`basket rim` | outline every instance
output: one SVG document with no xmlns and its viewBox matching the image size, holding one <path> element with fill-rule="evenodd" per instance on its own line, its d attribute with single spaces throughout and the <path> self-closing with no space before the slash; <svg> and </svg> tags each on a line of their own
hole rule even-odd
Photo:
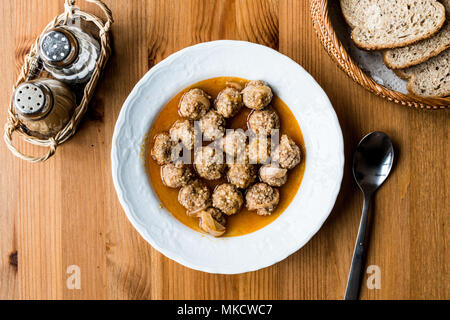
<svg viewBox="0 0 450 320">
<path fill-rule="evenodd" d="M 310 13 L 313 26 L 322 45 L 334 62 L 351 78 L 363 87 L 376 95 L 398 104 L 418 109 L 424 109 L 433 110 L 446 109 L 450 107 L 450 98 L 428 98 L 420 97 L 409 94 L 404 94 L 394 90 L 389 89 L 379 84 L 368 75 L 362 71 L 354 61 L 342 44 L 334 30 L 328 11 L 328 0 L 310 0 Z"/>
</svg>

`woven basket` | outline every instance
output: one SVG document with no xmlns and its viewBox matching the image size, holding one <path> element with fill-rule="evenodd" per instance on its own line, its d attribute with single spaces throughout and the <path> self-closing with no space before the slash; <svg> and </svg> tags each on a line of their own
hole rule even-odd
<svg viewBox="0 0 450 320">
<path fill-rule="evenodd" d="M 356 82 L 365 88 L 377 95 L 396 103 L 411 107 L 423 109 L 444 109 L 450 107 L 450 98 L 424 98 L 398 92 L 387 88 L 379 84 L 359 68 L 355 63 L 341 43 L 333 27 L 329 14 L 328 0 L 310 0 L 310 12 L 314 28 L 322 44 L 328 53 L 332 58 L 340 67 L 344 71 Z"/>
<path fill-rule="evenodd" d="M 65 0 L 65 11 L 48 24 L 42 33 L 41 36 L 48 30 L 56 26 L 66 24 L 68 20 L 75 16 L 80 17 L 95 24 L 99 30 L 98 36 L 101 44 L 101 49 L 99 58 L 92 76 L 84 87 L 83 96 L 79 104 L 75 107 L 73 115 L 65 127 L 54 136 L 47 139 L 40 139 L 30 135 L 22 129 L 20 121 L 17 117 L 11 100 L 8 112 L 8 119 L 5 126 L 4 137 L 5 142 L 10 151 L 16 156 L 22 159 L 32 162 L 43 162 L 55 154 L 57 146 L 63 143 L 75 134 L 77 128 L 81 120 L 87 109 L 102 71 L 110 55 L 111 51 L 109 33 L 110 28 L 113 21 L 112 14 L 108 7 L 100 0 L 85 0 L 99 6 L 106 16 L 106 23 L 94 15 L 83 11 L 75 6 L 75 0 Z M 26 57 L 17 81 L 13 88 L 13 91 L 23 82 L 27 80 L 30 75 L 33 68 L 37 64 L 38 55 L 39 37 L 33 45 Z M 34 156 L 26 155 L 21 152 L 13 145 L 12 136 L 15 131 L 20 137 L 27 142 L 36 145 L 48 148 L 48 152 L 43 156 Z"/>
</svg>

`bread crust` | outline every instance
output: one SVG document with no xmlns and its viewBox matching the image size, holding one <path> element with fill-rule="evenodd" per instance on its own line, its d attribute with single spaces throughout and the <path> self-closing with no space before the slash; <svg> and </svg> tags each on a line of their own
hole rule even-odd
<svg viewBox="0 0 450 320">
<path fill-rule="evenodd" d="M 403 69 L 417 65 L 426 61 L 438 55 L 450 47 L 450 42 L 447 38 L 447 42 L 440 43 L 441 46 L 436 48 L 430 52 L 423 56 L 414 60 L 412 59 L 402 64 L 395 63 L 391 60 L 389 56 L 389 50 L 382 51 L 382 56 L 384 64 L 389 68 L 394 70 L 397 69 Z M 445 37 L 450 37 L 450 24 L 448 23 L 441 29 L 442 30 L 438 33 L 445 32 L 443 35 L 445 41 Z M 441 37 L 439 34 L 434 37 Z M 393 50 L 402 50 L 400 49 L 390 49 Z M 422 44 L 425 46 L 427 43 Z M 429 39 L 433 39 L 433 37 Z M 426 41 L 428 40 L 423 40 Z"/>
<path fill-rule="evenodd" d="M 365 29 L 358 26 L 354 26 L 353 24 L 348 21 L 352 20 L 346 16 L 346 10 L 341 10 L 343 14 L 344 18 L 347 22 L 352 28 L 352 39 L 356 46 L 361 49 L 368 50 L 377 50 L 392 49 L 405 46 L 414 44 L 420 41 L 427 39 L 431 37 L 439 31 L 443 26 L 446 21 L 445 8 L 443 4 L 439 2 L 436 2 L 437 7 L 439 7 L 441 11 L 441 19 L 437 25 L 435 29 L 431 30 L 427 33 L 419 38 L 408 40 L 403 40 L 397 41 L 395 45 L 391 44 L 377 45 L 372 45 L 365 43 L 361 42 L 356 36 L 355 38 L 355 33 L 359 32 Z M 341 4 L 342 9 L 342 2 L 345 0 L 340 0 Z"/>
<path fill-rule="evenodd" d="M 398 65 L 392 65 L 386 57 L 386 51 L 383 51 L 382 54 L 383 61 L 386 66 L 392 70 L 403 69 L 417 65 L 427 61 L 432 58 L 438 55 L 447 49 L 450 48 L 450 44 L 445 46 L 444 46 L 436 50 L 435 50 L 427 56 L 410 62 L 411 63 L 406 63 L 400 66 Z"/>
<path fill-rule="evenodd" d="M 359 43 L 357 39 L 355 39 L 353 35 L 355 31 L 357 31 L 362 28 L 355 28 L 352 32 L 352 38 L 356 46 L 362 49 L 371 51 L 376 50 L 393 49 L 410 45 L 414 44 L 423 40 L 425 40 L 431 37 L 437 33 L 443 26 L 446 21 L 445 15 L 443 15 L 443 17 L 439 23 L 438 27 L 434 30 L 429 32 L 425 35 L 420 38 L 408 41 L 400 41 L 395 44 L 397 45 L 392 45 L 388 44 L 384 45 L 366 45 L 360 42 Z M 442 11 L 445 12 L 445 10 L 443 6 L 442 7 Z"/>
<path fill-rule="evenodd" d="M 406 80 L 408 81 L 406 87 L 409 93 L 415 96 L 421 97 L 434 98 L 440 98 L 450 96 L 450 90 L 447 91 L 440 95 L 431 95 L 433 96 L 427 95 L 421 95 L 414 90 L 414 84 L 416 80 L 417 77 L 415 73 L 409 73 L 404 71 L 406 70 L 402 69 L 396 69 L 398 70 L 393 70 L 396 75 L 402 79 Z"/>
<path fill-rule="evenodd" d="M 412 74 L 407 84 L 407 89 L 409 93 L 415 96 L 425 98 L 423 97 L 430 98 L 442 98 L 450 96 L 450 90 L 442 95 L 434 96 L 426 96 L 420 95 L 413 90 L 413 85 L 415 80 L 415 76 L 413 75 Z"/>
</svg>

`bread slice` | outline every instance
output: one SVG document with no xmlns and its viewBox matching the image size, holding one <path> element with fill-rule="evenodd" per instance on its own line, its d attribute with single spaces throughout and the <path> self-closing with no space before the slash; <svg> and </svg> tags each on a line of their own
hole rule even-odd
<svg viewBox="0 0 450 320">
<path fill-rule="evenodd" d="M 450 47 L 450 23 L 447 23 L 437 34 L 432 37 L 414 44 L 405 47 L 387 50 L 383 52 L 383 58 L 385 65 L 392 69 L 401 69 L 410 67 L 421 63 L 439 54 Z"/>
<path fill-rule="evenodd" d="M 409 45 L 432 36 L 440 30 L 446 20 L 444 6 L 436 0 L 340 0 L 343 13 L 346 20 L 352 28 L 352 38 L 356 45 L 362 49 L 371 50 L 390 49 Z"/>
<path fill-rule="evenodd" d="M 450 18 L 450 0 L 440 0 L 440 2 L 444 5 L 446 12 L 447 20 L 449 20 Z"/>
<path fill-rule="evenodd" d="M 415 95 L 425 97 L 445 97 L 450 95 L 450 49 L 447 50 L 425 62 L 409 68 L 403 69 L 395 70 L 396 74 L 401 77 L 408 80 L 407 87 L 409 92 Z"/>
</svg>

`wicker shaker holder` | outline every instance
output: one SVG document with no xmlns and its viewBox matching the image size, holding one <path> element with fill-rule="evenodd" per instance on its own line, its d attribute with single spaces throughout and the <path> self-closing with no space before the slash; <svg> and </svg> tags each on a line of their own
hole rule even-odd
<svg viewBox="0 0 450 320">
<path fill-rule="evenodd" d="M 58 146 L 74 135 L 92 97 L 101 73 L 111 53 L 109 31 L 113 22 L 112 14 L 109 8 L 100 0 L 84 0 L 100 7 L 106 17 L 106 22 L 96 16 L 82 10 L 75 6 L 75 0 L 65 0 L 65 11 L 50 22 L 33 45 L 26 57 L 17 81 L 13 88 L 14 93 L 8 111 L 8 118 L 4 132 L 4 141 L 11 152 L 19 158 L 32 162 L 42 162 L 53 156 Z M 39 146 L 49 148 L 44 156 L 33 156 L 24 154 L 14 146 L 12 136 L 15 131 L 23 141 Z M 75 18 L 93 24 L 98 30 L 98 41 L 68 23 Z M 83 94 L 76 106 L 74 96 L 67 86 L 60 81 L 68 83 L 83 83 Z M 41 62 L 54 79 L 36 78 L 36 72 Z M 83 49 L 89 51 L 90 60 L 86 60 L 82 54 Z"/>
</svg>

